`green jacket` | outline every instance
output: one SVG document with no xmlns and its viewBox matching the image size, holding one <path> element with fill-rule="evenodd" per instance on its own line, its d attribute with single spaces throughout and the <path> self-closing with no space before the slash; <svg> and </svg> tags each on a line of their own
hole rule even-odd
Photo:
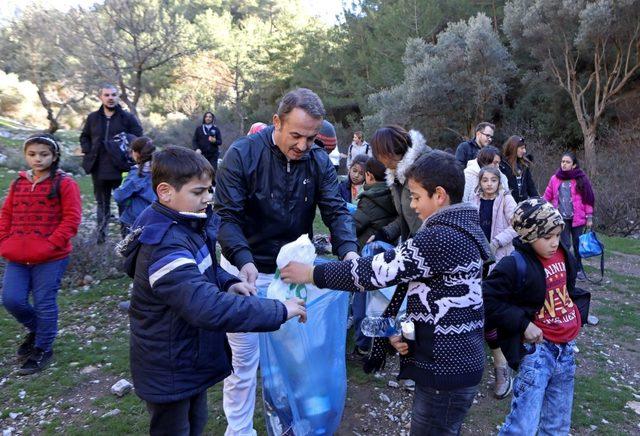
<svg viewBox="0 0 640 436">
<path fill-rule="evenodd" d="M 356 234 L 360 248 L 362 248 L 370 236 L 397 218 L 397 213 L 395 208 L 390 190 L 385 182 L 378 182 L 371 185 L 365 185 L 364 190 L 359 196 L 357 210 L 354 215 L 356 226 Z"/>
</svg>

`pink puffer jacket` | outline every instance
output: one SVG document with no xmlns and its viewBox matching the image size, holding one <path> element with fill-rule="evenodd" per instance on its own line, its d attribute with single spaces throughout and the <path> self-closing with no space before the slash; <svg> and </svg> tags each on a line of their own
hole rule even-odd
<svg viewBox="0 0 640 436">
<path fill-rule="evenodd" d="M 573 208 L 573 216 L 572 227 L 576 227 L 586 225 L 587 219 L 593 215 L 593 207 L 583 203 L 582 198 L 577 189 L 576 179 L 570 179 L 571 185 L 570 189 Z M 544 194 L 544 198 L 551 203 L 557 208 L 559 200 L 559 190 L 562 182 L 563 181 L 554 175 L 550 179 L 550 180 Z"/>
<path fill-rule="evenodd" d="M 507 191 L 501 190 L 494 201 L 492 215 L 491 238 L 490 243 L 492 250 L 495 249 L 494 255 L 496 262 L 492 265 L 490 269 L 497 264 L 499 260 L 508 255 L 514 250 L 512 242 L 517 235 L 511 225 L 511 220 L 517 205 L 512 195 Z M 480 196 L 476 193 L 472 198 L 470 203 L 479 209 L 480 205 Z"/>
</svg>

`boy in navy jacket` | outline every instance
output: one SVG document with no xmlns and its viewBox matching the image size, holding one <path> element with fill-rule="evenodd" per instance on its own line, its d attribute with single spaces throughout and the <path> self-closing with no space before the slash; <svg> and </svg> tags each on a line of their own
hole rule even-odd
<svg viewBox="0 0 640 436">
<path fill-rule="evenodd" d="M 134 224 L 131 233 L 121 244 L 118 251 L 124 256 L 127 273 L 134 279 L 130 310 L 130 349 L 131 371 L 136 392 L 146 403 L 151 416 L 150 434 L 202 434 L 207 420 L 206 389 L 230 375 L 232 370 L 230 350 L 226 340 L 225 332 L 273 331 L 291 317 L 300 316 L 301 322 L 307 318 L 303 300 L 294 299 L 284 302 L 257 298 L 254 287 L 225 272 L 217 263 L 215 255 L 216 235 L 220 220 L 210 207 L 213 168 L 203 155 L 182 147 L 168 147 L 163 151 L 154 154 L 152 168 L 152 183 L 158 199 L 141 214 Z"/>
</svg>

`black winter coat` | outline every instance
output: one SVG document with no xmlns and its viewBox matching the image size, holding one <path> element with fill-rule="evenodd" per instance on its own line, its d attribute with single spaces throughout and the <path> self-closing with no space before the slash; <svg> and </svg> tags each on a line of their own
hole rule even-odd
<svg viewBox="0 0 640 436">
<path fill-rule="evenodd" d="M 216 233 L 220 220 L 210 209 L 206 218 L 180 214 L 156 202 L 146 209 L 134 223 L 131 235 L 119 250 L 125 257 L 125 268 L 128 275 L 134 279 L 129 312 L 130 322 L 130 358 L 131 372 L 136 392 L 143 400 L 155 403 L 164 403 L 178 401 L 195 395 L 227 377 L 232 371 L 230 351 L 225 332 L 275 331 L 286 319 L 286 308 L 280 301 L 240 296 L 226 292 L 239 280 L 218 266 L 215 255 Z"/>
<path fill-rule="evenodd" d="M 517 204 L 531 197 L 539 197 L 539 194 L 534 183 L 530 169 L 525 166 L 521 179 L 520 184 L 518 184 L 518 180 L 511 167 L 505 160 L 500 163 L 500 170 L 507 178 L 510 191 Z"/>
<path fill-rule="evenodd" d="M 478 153 L 481 147 L 476 143 L 475 138 L 462 142 L 457 146 L 455 156 L 458 161 L 462 164 L 462 169 L 466 168 L 468 161 L 471 160 L 476 159 Z"/>
<path fill-rule="evenodd" d="M 357 209 L 354 215 L 354 219 L 356 223 L 356 234 L 361 249 L 370 237 L 385 226 L 398 217 L 390 189 L 385 182 L 378 182 L 372 185 L 365 185 L 364 191 L 360 194 Z"/>
<path fill-rule="evenodd" d="M 219 155 L 219 147 L 222 143 L 221 134 L 219 128 L 214 125 L 208 130 L 205 125 L 200 125 L 195 129 L 192 141 L 192 148 L 195 150 L 200 149 L 202 153 L 208 160 L 217 159 Z M 216 141 L 214 142 L 209 141 L 209 136 L 216 136 Z"/>
<path fill-rule="evenodd" d="M 518 237 L 513 242 L 515 249 L 522 253 L 526 263 L 526 280 L 520 288 L 516 261 L 512 255 L 502 258 L 482 284 L 482 290 L 485 308 L 485 315 L 488 328 L 498 328 L 498 343 L 511 368 L 517 370 L 522 359 L 527 354 L 522 339 L 529 323 L 533 321 L 535 315 L 543 307 L 547 290 L 545 273 L 542 264 L 537 257 L 530 244 L 523 244 Z M 580 288 L 575 288 L 576 274 L 575 259 L 562 244 L 559 249 L 565 250 L 567 277 L 567 292 L 579 311 L 583 325 L 587 322 L 590 300 L 590 293 Z"/>
<path fill-rule="evenodd" d="M 252 261 L 260 272 L 273 273 L 276 268 L 275 260 L 280 249 L 284 244 L 294 241 L 303 234 L 313 235 L 313 223 L 318 206 L 323 220 L 330 230 L 334 254 L 341 257 L 351 251 L 358 252 L 354 229 L 354 221 L 339 193 L 337 175 L 327 153 L 315 144 L 300 160 L 289 160 L 272 141 L 273 125 L 256 134 L 241 138 L 233 143 L 226 153 L 216 177 L 215 208 L 222 220 L 218 237 L 224 256 L 239 269 Z"/>
<path fill-rule="evenodd" d="M 86 120 L 80 136 L 80 141 L 82 152 L 84 153 L 82 165 L 87 174 L 97 173 L 102 179 L 119 179 L 122 173 L 112 164 L 109 156 L 104 146 L 105 140 L 112 139 L 114 135 L 124 132 L 139 137 L 143 135 L 143 130 L 138 120 L 134 115 L 117 105 L 113 116 L 109 119 L 104 115 L 103 105 L 96 111 L 89 114 Z M 102 171 L 97 172 L 99 166 Z"/>
</svg>

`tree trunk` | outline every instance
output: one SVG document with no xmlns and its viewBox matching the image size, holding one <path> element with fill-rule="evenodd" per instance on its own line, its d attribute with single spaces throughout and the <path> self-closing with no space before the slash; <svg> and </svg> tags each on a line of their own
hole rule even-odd
<svg viewBox="0 0 640 436">
<path fill-rule="evenodd" d="M 37 93 L 42 105 L 47 112 L 47 120 L 49 121 L 49 125 L 48 132 L 52 134 L 56 132 L 60 127 L 56 117 L 55 117 L 53 113 L 53 109 L 51 103 L 46 96 L 43 89 L 41 87 L 37 87 Z"/>
<path fill-rule="evenodd" d="M 585 159 L 585 165 L 589 178 L 593 180 L 597 173 L 596 156 L 595 144 L 596 134 L 596 125 L 590 125 L 587 132 L 583 132 L 584 139 Z"/>
</svg>

